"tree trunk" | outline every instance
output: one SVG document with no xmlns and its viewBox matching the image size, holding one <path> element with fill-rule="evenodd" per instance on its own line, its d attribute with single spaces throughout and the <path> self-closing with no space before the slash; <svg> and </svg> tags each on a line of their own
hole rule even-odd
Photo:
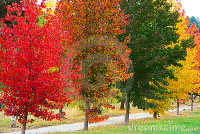
<svg viewBox="0 0 200 134">
<path fill-rule="evenodd" d="M 190 95 L 191 101 L 191 111 L 193 111 L 193 107 L 194 99 L 193 94 Z"/>
<path fill-rule="evenodd" d="M 14 115 L 12 116 L 11 117 L 11 127 L 16 127 L 16 120 Z"/>
<path fill-rule="evenodd" d="M 157 119 L 157 112 L 154 112 L 153 114 L 153 118 L 156 119 Z"/>
<path fill-rule="evenodd" d="M 89 102 L 88 101 L 84 102 L 86 103 L 86 109 L 85 114 L 84 127 L 84 131 L 87 131 L 88 129 L 88 120 L 89 116 L 88 118 L 89 108 Z"/>
<path fill-rule="evenodd" d="M 129 97 L 130 96 L 126 95 L 125 109 L 125 115 L 124 124 L 127 125 L 128 125 L 129 121 L 129 112 L 130 108 Z"/>
<path fill-rule="evenodd" d="M 122 102 L 121 101 L 120 109 L 125 109 L 124 104 L 126 103 Z"/>
<path fill-rule="evenodd" d="M 179 103 L 180 103 L 178 98 L 177 100 L 177 108 L 176 115 L 179 115 Z"/>
<path fill-rule="evenodd" d="M 60 118 L 63 118 L 62 112 L 62 108 L 60 108 L 59 111 Z"/>
<path fill-rule="evenodd" d="M 102 108 L 103 107 L 99 106 L 98 113 L 98 115 L 102 115 Z"/>
<path fill-rule="evenodd" d="M 21 134 L 25 134 L 25 132 L 27 120 L 28 113 L 27 112 L 24 116 L 24 120 L 26 121 L 22 124 L 22 129 Z"/>
</svg>

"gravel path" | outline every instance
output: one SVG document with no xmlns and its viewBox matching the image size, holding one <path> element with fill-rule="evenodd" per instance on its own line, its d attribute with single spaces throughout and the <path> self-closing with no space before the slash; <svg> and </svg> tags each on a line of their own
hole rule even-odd
<svg viewBox="0 0 200 134">
<path fill-rule="evenodd" d="M 74 124 L 69 124 L 54 126 L 39 128 L 30 130 L 26 130 L 26 134 L 37 134 L 46 133 L 63 132 L 69 132 L 73 131 L 82 130 L 84 126 L 83 127 L 83 123 L 72 123 Z M 105 121 L 99 123 L 89 124 L 89 128 L 92 127 L 100 126 L 111 125 L 121 123 L 124 121 L 124 116 L 119 116 L 115 117 L 112 117 Z M 151 118 L 152 116 L 151 114 L 147 113 L 136 113 L 134 114 L 130 114 L 129 119 L 136 119 L 147 118 Z M 192 107 L 189 106 L 183 106 L 179 108 L 181 112 L 183 109 L 188 110 Z M 8 133 L 9 134 L 21 134 L 21 131 L 17 132 L 16 132 Z M 175 111 L 177 110 L 169 110 L 169 112 Z M 194 106 L 194 108 L 196 107 L 200 107 L 200 106 Z"/>
</svg>

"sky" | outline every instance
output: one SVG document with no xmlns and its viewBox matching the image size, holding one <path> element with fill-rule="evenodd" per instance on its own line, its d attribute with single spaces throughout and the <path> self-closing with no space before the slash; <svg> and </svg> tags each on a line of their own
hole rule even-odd
<svg viewBox="0 0 200 134">
<path fill-rule="evenodd" d="M 38 4 L 40 4 L 42 0 L 37 0 Z"/>
<path fill-rule="evenodd" d="M 183 9 L 185 9 L 186 16 L 190 16 L 191 18 L 191 16 L 200 17 L 200 0 L 181 0 L 182 5 Z"/>
<path fill-rule="evenodd" d="M 191 16 L 200 17 L 200 0 L 181 0 L 181 1 L 183 8 L 184 10 L 185 8 L 186 16 L 190 16 L 191 18 Z M 38 4 L 39 3 L 43 0 L 38 0 Z"/>
</svg>

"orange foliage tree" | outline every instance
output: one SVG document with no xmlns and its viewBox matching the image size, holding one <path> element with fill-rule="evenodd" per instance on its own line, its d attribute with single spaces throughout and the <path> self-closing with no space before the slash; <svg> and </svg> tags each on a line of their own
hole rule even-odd
<svg viewBox="0 0 200 134">
<path fill-rule="evenodd" d="M 190 36 L 194 37 L 194 43 L 196 44 L 195 49 L 196 51 L 195 60 L 197 60 L 197 64 L 191 69 L 193 69 L 197 70 L 199 73 L 200 69 L 199 65 L 200 61 L 200 58 L 199 60 L 200 54 L 200 35 L 198 29 L 197 31 L 196 23 L 193 23 L 188 30 L 188 32 L 190 35 Z M 200 90 L 199 85 L 200 83 L 198 78 L 197 81 L 193 83 L 194 87 L 196 85 L 197 88 L 193 89 L 188 92 L 190 96 L 191 104 L 191 111 L 193 111 L 193 105 L 194 99 L 195 97 L 200 95 Z"/>
<path fill-rule="evenodd" d="M 129 37 L 122 43 L 118 42 L 115 36 L 124 33 L 123 27 L 125 27 L 128 23 L 126 20 L 128 16 L 124 14 L 124 12 L 120 10 L 120 0 L 78 0 L 80 1 L 72 0 L 60 0 L 57 4 L 55 14 L 62 16 L 60 21 L 65 24 L 64 31 L 69 33 L 69 37 L 66 43 L 67 48 L 66 53 L 70 52 L 68 51 L 74 52 L 74 70 L 82 61 L 82 69 L 81 76 L 80 80 L 82 84 L 80 89 L 79 100 L 83 102 L 84 104 L 85 115 L 84 130 L 88 130 L 88 118 L 90 123 L 95 122 L 101 121 L 108 118 L 108 116 L 104 116 L 99 118 L 97 113 L 100 106 L 104 106 L 107 108 L 115 108 L 107 103 L 106 98 L 113 96 L 115 96 L 116 92 L 111 90 L 110 85 L 111 83 L 115 83 L 117 81 L 125 80 L 128 76 L 126 72 L 130 62 L 128 58 L 130 51 L 125 44 L 129 41 Z"/>
</svg>

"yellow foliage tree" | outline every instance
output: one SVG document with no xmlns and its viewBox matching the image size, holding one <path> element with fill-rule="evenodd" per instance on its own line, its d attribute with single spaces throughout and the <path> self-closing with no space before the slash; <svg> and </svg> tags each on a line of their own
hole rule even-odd
<svg viewBox="0 0 200 134">
<path fill-rule="evenodd" d="M 187 56 L 186 56 L 184 61 L 182 60 L 178 62 L 183 66 L 181 67 L 176 67 L 172 66 L 168 67 L 168 69 L 172 69 L 174 70 L 174 74 L 177 79 L 178 80 L 174 80 L 168 79 L 169 84 L 167 87 L 170 92 L 172 92 L 172 93 L 171 97 L 175 99 L 177 103 L 177 115 L 179 115 L 179 107 L 181 100 L 189 99 L 188 98 L 188 93 L 193 92 L 193 90 L 194 90 L 199 87 L 199 84 L 193 84 L 197 81 L 199 81 L 199 71 L 194 68 L 199 64 L 196 58 L 196 56 L 197 52 L 196 47 L 194 48 L 187 48 Z M 181 6 L 182 8 L 180 1 L 176 2 L 178 3 L 173 3 L 175 6 L 174 10 L 178 10 L 178 11 L 180 14 L 180 20 L 181 22 L 177 24 L 178 31 L 177 29 L 177 31 L 180 35 L 178 42 L 178 46 L 184 39 L 188 39 L 192 36 L 195 37 L 194 33 L 196 33 L 197 28 L 196 28 L 195 24 L 193 28 L 188 29 L 188 27 L 187 27 L 189 23 L 188 17 L 185 17 L 185 14 L 183 9 L 181 12 Z M 194 43 L 197 44 L 197 38 L 194 38 Z M 174 44 L 170 47 L 172 47 L 176 44 Z"/>
<path fill-rule="evenodd" d="M 170 94 L 162 94 L 163 98 L 162 100 L 151 99 L 147 99 L 147 101 L 156 103 L 157 105 L 157 106 L 153 108 L 149 108 L 148 110 L 150 114 L 153 114 L 153 118 L 156 119 L 157 119 L 157 116 L 161 114 L 162 115 L 163 115 L 166 113 L 164 112 L 170 109 L 170 105 L 172 100 L 170 96 Z M 154 83 L 150 82 L 150 85 L 154 86 L 158 88 Z M 158 97 L 159 96 L 162 95 L 157 93 Z"/>
<path fill-rule="evenodd" d="M 195 82 L 200 80 L 199 75 L 199 71 L 195 69 L 193 69 L 198 63 L 196 59 L 196 55 L 197 51 L 194 47 L 193 49 L 188 48 L 187 50 L 187 54 L 186 59 L 185 61 L 181 61 L 179 62 L 183 65 L 182 67 L 178 67 L 170 66 L 169 69 L 174 69 L 174 74 L 177 78 L 178 79 L 177 81 L 175 80 L 168 79 L 169 85 L 167 86 L 168 90 L 172 92 L 172 96 L 177 102 L 177 116 L 179 113 L 179 105 L 181 101 L 181 100 L 188 99 L 188 93 L 193 92 L 193 90 L 194 90 L 200 86 L 199 84 L 194 84 Z"/>
<path fill-rule="evenodd" d="M 45 5 L 46 3 L 46 7 L 45 11 L 46 9 L 50 10 L 49 13 L 53 15 L 54 15 L 54 13 L 56 5 L 57 0 L 50 0 L 46 1 Z"/>
<path fill-rule="evenodd" d="M 173 101 L 169 98 L 171 97 L 161 100 L 150 99 L 147 101 L 153 102 L 158 104 L 158 106 L 154 108 L 149 108 L 148 110 L 150 114 L 153 114 L 153 118 L 157 119 L 157 117 L 159 114 L 164 115 L 165 113 L 165 111 L 169 110 L 171 101 Z"/>
</svg>

